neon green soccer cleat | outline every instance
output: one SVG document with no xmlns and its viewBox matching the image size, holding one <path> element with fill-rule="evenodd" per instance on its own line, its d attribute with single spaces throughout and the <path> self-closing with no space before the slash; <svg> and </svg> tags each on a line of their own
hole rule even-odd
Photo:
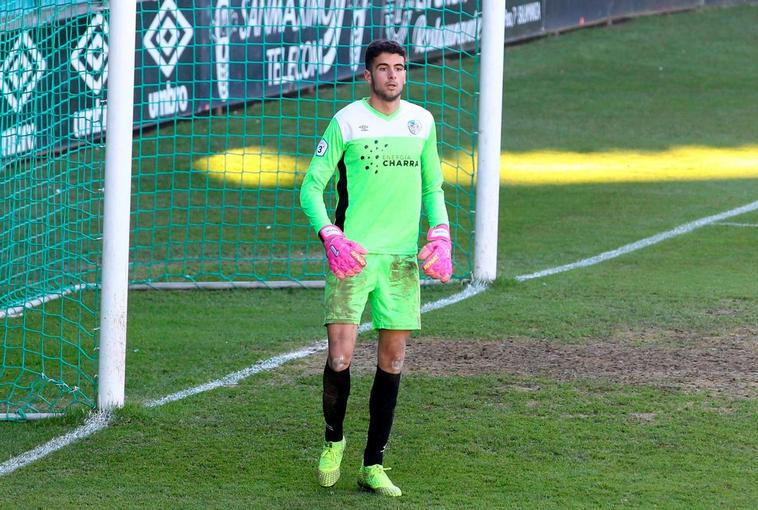
<svg viewBox="0 0 758 510">
<path fill-rule="evenodd" d="M 376 465 L 364 466 L 360 468 L 358 476 L 358 485 L 362 488 L 376 493 L 381 495 L 395 497 L 401 496 L 402 492 L 400 488 L 394 485 L 385 472 L 391 468 L 385 468 L 381 465 L 377 464 Z"/>
<path fill-rule="evenodd" d="M 341 441 L 335 442 L 327 441 L 319 458 L 318 473 L 318 480 L 320 485 L 324 487 L 331 487 L 336 484 L 340 476 L 340 467 L 346 444 L 344 436 Z"/>
</svg>

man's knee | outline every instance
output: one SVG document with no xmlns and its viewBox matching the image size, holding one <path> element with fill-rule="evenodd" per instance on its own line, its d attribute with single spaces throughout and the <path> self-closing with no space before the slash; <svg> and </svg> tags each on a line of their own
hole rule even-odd
<svg viewBox="0 0 758 510">
<path fill-rule="evenodd" d="M 357 335 L 357 326 L 350 324 L 329 324 L 327 327 L 329 344 L 327 361 L 331 369 L 337 372 L 346 370 L 350 365 Z"/>
<path fill-rule="evenodd" d="M 340 372 L 345 370 L 349 367 L 351 362 L 351 358 L 347 356 L 339 354 L 341 355 L 329 355 L 328 360 L 329 365 L 332 370 L 336 372 Z"/>
<path fill-rule="evenodd" d="M 404 364 L 404 353 L 396 353 L 384 353 L 380 354 L 378 362 L 379 367 L 386 372 L 396 374 L 401 372 Z"/>
</svg>

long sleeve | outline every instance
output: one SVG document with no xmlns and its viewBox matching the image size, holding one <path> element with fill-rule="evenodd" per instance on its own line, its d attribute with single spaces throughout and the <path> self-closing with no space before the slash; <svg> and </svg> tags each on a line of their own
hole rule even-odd
<svg viewBox="0 0 758 510">
<path fill-rule="evenodd" d="M 441 169 L 441 165 L 437 147 L 436 127 L 432 125 L 430 133 L 425 143 L 421 156 L 422 190 L 422 201 L 424 209 L 427 215 L 430 226 L 435 226 L 441 224 L 449 224 L 442 186 L 444 181 Z"/>
<path fill-rule="evenodd" d="M 344 146 L 343 139 L 338 122 L 332 119 L 318 145 L 310 164 L 300 190 L 300 204 L 310 223 L 316 232 L 332 222 L 329 218 L 324 200 L 324 191 L 329 181 L 335 172 L 344 152 Z"/>
</svg>

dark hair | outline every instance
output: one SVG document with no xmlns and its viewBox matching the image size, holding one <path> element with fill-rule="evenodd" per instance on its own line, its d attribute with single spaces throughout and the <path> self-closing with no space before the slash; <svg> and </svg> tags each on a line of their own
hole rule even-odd
<svg viewBox="0 0 758 510">
<path fill-rule="evenodd" d="M 366 49 L 365 58 L 365 65 L 366 69 L 371 70 L 371 66 L 378 55 L 382 53 L 387 53 L 400 55 L 405 59 L 406 55 L 405 51 L 401 45 L 395 41 L 384 39 L 379 39 L 371 42 Z"/>
</svg>

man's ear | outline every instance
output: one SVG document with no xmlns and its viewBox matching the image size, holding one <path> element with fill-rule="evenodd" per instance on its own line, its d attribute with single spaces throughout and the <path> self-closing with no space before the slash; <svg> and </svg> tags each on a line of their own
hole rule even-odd
<svg viewBox="0 0 758 510">
<path fill-rule="evenodd" d="M 371 83 L 371 72 L 367 69 L 365 69 L 364 72 L 364 78 L 367 82 Z"/>
</svg>

